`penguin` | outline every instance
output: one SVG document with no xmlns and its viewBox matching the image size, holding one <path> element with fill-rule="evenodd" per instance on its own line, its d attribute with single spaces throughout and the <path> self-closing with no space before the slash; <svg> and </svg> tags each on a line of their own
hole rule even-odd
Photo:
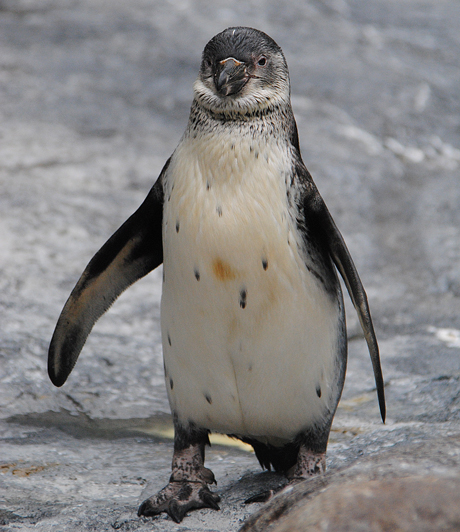
<svg viewBox="0 0 460 532">
<path fill-rule="evenodd" d="M 141 503 L 138 515 L 153 516 L 165 512 L 177 523 L 193 508 L 219 508 L 220 497 L 209 488 L 216 480 L 204 463 L 210 431 L 225 433 L 252 445 L 262 467 L 285 473 L 291 483 L 325 471 L 328 436 L 344 383 L 347 358 L 347 340 L 343 297 L 337 271 L 341 274 L 360 320 L 371 356 L 382 421 L 385 417 L 384 386 L 377 342 L 365 290 L 345 243 L 301 157 L 297 128 L 290 101 L 290 82 L 287 64 L 281 48 L 266 34 L 253 28 L 230 27 L 211 39 L 204 50 L 186 131 L 142 205 L 108 240 L 89 263 L 64 306 L 50 344 L 47 372 L 55 386 L 64 385 L 95 322 L 126 288 L 161 264 L 164 269 L 161 305 L 161 327 L 166 386 L 175 429 L 172 473 L 167 486 Z"/>
</svg>

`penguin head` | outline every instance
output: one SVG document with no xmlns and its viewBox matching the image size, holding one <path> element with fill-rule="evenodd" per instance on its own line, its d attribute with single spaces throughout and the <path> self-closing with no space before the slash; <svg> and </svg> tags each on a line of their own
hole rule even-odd
<svg viewBox="0 0 460 532">
<path fill-rule="evenodd" d="M 198 78 L 194 85 L 195 98 L 200 104 L 214 112 L 247 113 L 290 103 L 290 86 L 288 68 L 282 50 L 271 37 L 260 31 L 244 27 L 235 27 L 226 29 L 211 39 L 204 49 Z"/>
</svg>

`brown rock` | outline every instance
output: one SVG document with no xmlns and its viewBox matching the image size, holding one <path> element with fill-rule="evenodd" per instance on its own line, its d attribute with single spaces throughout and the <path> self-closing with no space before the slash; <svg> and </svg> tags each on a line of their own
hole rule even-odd
<svg viewBox="0 0 460 532">
<path fill-rule="evenodd" d="M 460 531 L 460 441 L 457 435 L 429 438 L 425 441 L 396 444 L 381 452 L 358 460 L 353 464 L 297 484 L 282 491 L 246 521 L 240 532 L 376 532 L 399 531 L 403 532 Z"/>
<path fill-rule="evenodd" d="M 277 527 L 273 528 L 273 532 L 327 532 L 356 532 L 363 531 L 382 532 L 386 531 L 423 532 L 460 530 L 460 478 L 446 478 L 440 475 L 431 475 L 424 477 L 413 476 L 386 480 L 357 481 L 327 488 L 311 500 L 305 502 L 288 515 Z"/>
</svg>

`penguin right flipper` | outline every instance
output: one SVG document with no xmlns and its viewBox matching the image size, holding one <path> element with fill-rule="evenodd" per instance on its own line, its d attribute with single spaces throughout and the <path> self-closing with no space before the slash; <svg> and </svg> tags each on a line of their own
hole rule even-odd
<svg viewBox="0 0 460 532">
<path fill-rule="evenodd" d="M 341 234 L 307 170 L 303 167 L 299 172 L 307 186 L 303 201 L 304 211 L 308 227 L 314 231 L 319 241 L 326 245 L 328 252 L 344 281 L 358 316 L 368 347 L 373 369 L 382 421 L 385 421 L 386 411 L 383 376 L 380 361 L 379 350 L 371 316 L 366 293 L 352 258 Z"/>
<path fill-rule="evenodd" d="M 55 386 L 62 386 L 72 370 L 83 346 L 96 321 L 100 318 L 123 291 L 163 262 L 162 229 L 163 205 L 163 177 L 169 164 L 169 159 L 159 177 L 141 206 L 112 236 L 96 254 L 85 269 L 65 305 L 60 316 L 51 341 L 48 358 L 48 375 Z"/>
</svg>

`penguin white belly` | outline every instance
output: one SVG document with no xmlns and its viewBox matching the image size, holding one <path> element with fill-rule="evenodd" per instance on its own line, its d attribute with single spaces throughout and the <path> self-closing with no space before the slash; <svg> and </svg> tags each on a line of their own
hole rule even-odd
<svg viewBox="0 0 460 532">
<path fill-rule="evenodd" d="M 336 371 L 339 311 L 337 299 L 328 294 L 321 283 L 306 267 L 301 240 L 289 211 L 285 180 L 291 164 L 288 154 L 278 146 L 275 139 L 268 145 L 260 146 L 245 138 L 232 144 L 232 139 L 218 135 L 200 141 L 188 138 L 182 141 L 171 161 L 166 180 L 163 233 L 164 255 L 164 276 L 161 315 L 166 382 L 171 408 L 179 420 L 224 433 L 255 437 L 261 441 L 281 444 L 322 418 L 325 409 L 330 406 Z"/>
</svg>

